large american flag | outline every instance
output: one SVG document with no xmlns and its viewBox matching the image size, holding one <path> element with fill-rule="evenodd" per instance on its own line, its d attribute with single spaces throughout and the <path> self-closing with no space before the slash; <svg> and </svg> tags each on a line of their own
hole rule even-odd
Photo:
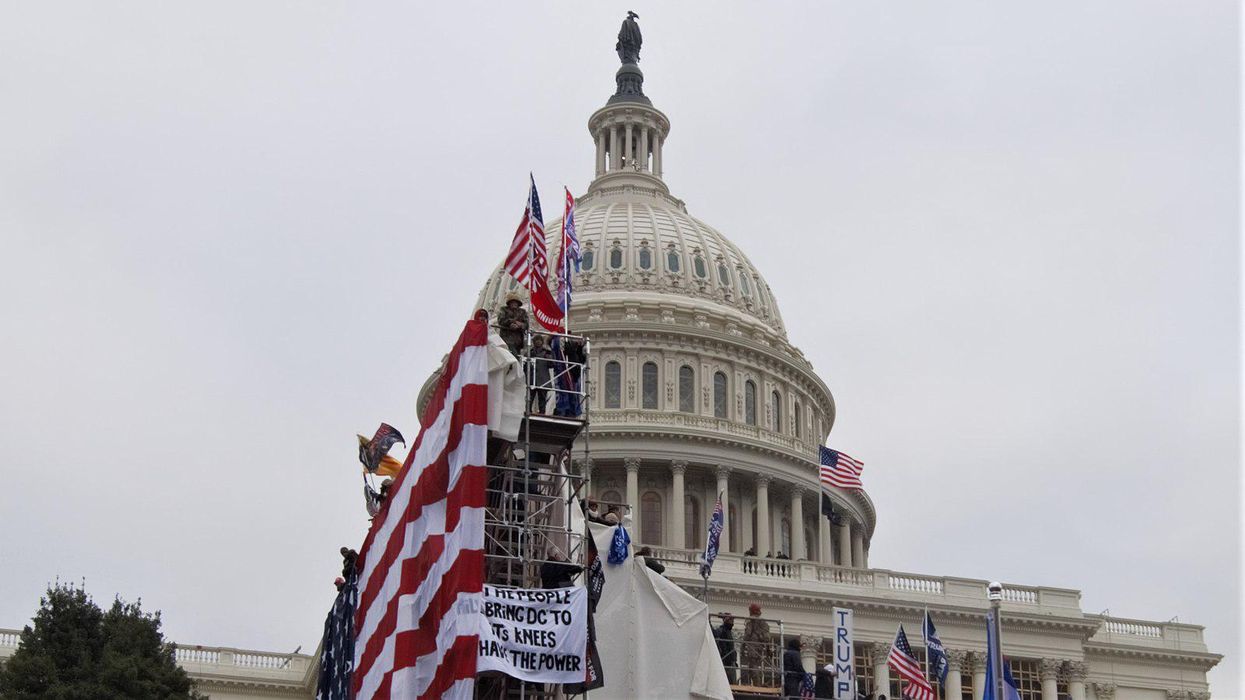
<svg viewBox="0 0 1245 700">
<path fill-rule="evenodd" d="M 539 199 L 534 180 L 531 175 L 529 194 L 524 213 L 513 240 L 506 262 L 506 269 L 516 280 L 530 291 L 535 291 L 533 285 L 533 276 L 543 281 L 548 275 L 548 263 L 543 221 Z"/>
<path fill-rule="evenodd" d="M 352 686 L 356 698 L 472 698 L 478 653 L 477 617 L 482 595 L 488 395 L 486 322 L 470 320 L 447 358 L 436 389 L 421 422 L 421 430 L 381 512 L 376 516 L 358 557 L 359 597 L 355 621 L 356 637 Z"/>
<path fill-rule="evenodd" d="M 863 463 L 847 455 L 824 446 L 819 446 L 820 478 L 822 484 L 843 489 L 852 489 L 863 490 L 863 485 L 860 478 L 863 470 Z"/>
<path fill-rule="evenodd" d="M 930 683 L 926 680 L 919 664 L 916 660 L 906 637 L 901 623 L 894 641 L 889 652 L 887 662 L 889 667 L 895 671 L 906 684 L 902 688 L 902 695 L 913 700 L 936 700 L 936 695 Z"/>
<path fill-rule="evenodd" d="M 574 218 L 574 198 L 567 188 L 565 194 L 565 208 L 562 223 L 562 235 L 558 258 L 557 287 L 557 299 L 560 306 L 565 313 L 568 309 L 572 295 L 572 274 L 580 270 L 581 252 L 576 232 Z"/>
</svg>

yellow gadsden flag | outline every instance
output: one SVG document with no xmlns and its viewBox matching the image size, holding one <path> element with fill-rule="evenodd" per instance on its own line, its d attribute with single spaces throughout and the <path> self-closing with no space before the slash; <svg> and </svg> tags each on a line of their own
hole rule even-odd
<svg viewBox="0 0 1245 700">
<path fill-rule="evenodd" d="M 389 477 L 396 476 L 400 470 L 403 462 L 387 454 L 381 457 L 378 467 L 374 474 Z M 361 447 L 366 445 L 370 441 L 364 435 L 357 435 Z M 367 469 L 364 469 L 365 474 Z"/>
</svg>

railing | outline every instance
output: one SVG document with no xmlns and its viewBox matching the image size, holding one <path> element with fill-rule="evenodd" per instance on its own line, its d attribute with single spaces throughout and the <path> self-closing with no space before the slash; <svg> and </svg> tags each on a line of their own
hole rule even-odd
<svg viewBox="0 0 1245 700">
<path fill-rule="evenodd" d="M 1106 632 L 1115 635 L 1124 635 L 1157 638 L 1163 638 L 1163 627 L 1158 624 L 1128 620 L 1104 618 L 1104 628 Z"/>
<path fill-rule="evenodd" d="M 21 631 L 17 630 L 0 630 L 0 648 L 14 648 L 19 647 Z"/>
<path fill-rule="evenodd" d="M 721 553 L 713 566 L 713 580 L 741 583 L 751 580 L 759 582 L 768 579 L 802 582 L 809 591 L 824 590 L 828 593 L 845 586 L 881 594 L 895 592 L 934 602 L 941 600 L 958 604 L 985 604 L 987 600 L 986 582 L 981 580 L 933 576 L 879 569 L 852 568 L 809 561 L 747 556 L 735 553 Z M 1023 608 L 1031 606 L 1057 610 L 1062 614 L 1081 617 L 1078 591 L 1068 589 L 1004 585 L 1004 606 Z M 652 547 L 652 556 L 668 566 L 668 575 L 698 579 L 701 550 Z M 1142 626 L 1136 634 L 1154 634 Z"/>
<path fill-rule="evenodd" d="M 288 672 L 301 676 L 307 669 L 312 657 L 299 654 L 284 654 L 222 647 L 178 646 L 175 652 L 175 658 L 180 665 L 193 665 L 200 672 L 213 670 L 203 667 L 258 669 L 279 672 Z"/>
<path fill-rule="evenodd" d="M 191 648 L 177 647 L 175 651 L 175 658 L 180 663 L 215 664 L 219 663 L 219 650 L 215 649 Z"/>
</svg>

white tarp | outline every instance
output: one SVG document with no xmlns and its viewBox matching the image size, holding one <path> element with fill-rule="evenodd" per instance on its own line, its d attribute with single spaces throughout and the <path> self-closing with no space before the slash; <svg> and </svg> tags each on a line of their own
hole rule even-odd
<svg viewBox="0 0 1245 700">
<path fill-rule="evenodd" d="M 589 524 L 602 560 L 606 580 L 595 618 L 597 646 L 602 662 L 605 686 L 589 692 L 590 698 L 705 698 L 732 699 L 727 676 L 714 642 L 709 624 L 707 606 L 630 556 L 620 565 L 608 564 L 608 554 L 615 527 Z"/>
<path fill-rule="evenodd" d="M 491 432 L 498 438 L 512 442 L 517 441 L 524 411 L 524 404 L 526 396 L 526 387 L 520 364 L 494 329 L 490 328 L 488 338 L 488 383 L 489 387 L 488 426 Z"/>
</svg>

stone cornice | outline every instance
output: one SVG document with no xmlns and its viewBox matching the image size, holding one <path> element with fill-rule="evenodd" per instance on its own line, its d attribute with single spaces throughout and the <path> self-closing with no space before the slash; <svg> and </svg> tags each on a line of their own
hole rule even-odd
<svg viewBox="0 0 1245 700">
<path fill-rule="evenodd" d="M 1204 671 L 1211 669 L 1223 659 L 1222 655 L 1209 652 L 1183 651 L 1174 649 L 1088 642 L 1084 644 L 1085 654 L 1113 657 L 1196 665 Z"/>
<path fill-rule="evenodd" d="M 926 606 L 924 602 L 869 597 L 848 593 L 829 595 L 811 595 L 802 591 L 757 585 L 716 585 L 711 583 L 710 588 L 716 600 L 726 599 L 745 605 L 752 601 L 767 602 L 779 602 L 785 608 L 815 612 L 825 612 L 828 601 L 838 606 L 868 611 L 871 617 L 908 623 L 927 609 L 942 619 L 974 625 L 984 625 L 986 609 L 940 604 Z M 1054 631 L 1086 641 L 1098 628 L 1098 623 L 1079 616 L 1063 616 L 1047 614 L 1037 614 L 1008 610 L 1006 617 L 1007 626 L 1022 629 Z"/>
</svg>

